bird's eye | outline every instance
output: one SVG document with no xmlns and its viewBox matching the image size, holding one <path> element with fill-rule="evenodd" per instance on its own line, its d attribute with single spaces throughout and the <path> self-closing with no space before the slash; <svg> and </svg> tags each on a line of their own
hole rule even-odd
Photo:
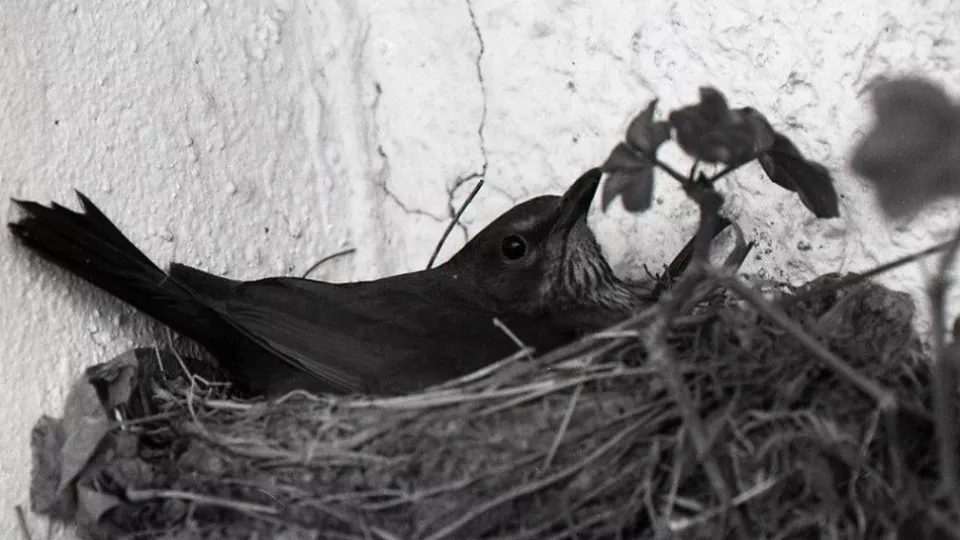
<svg viewBox="0 0 960 540">
<path fill-rule="evenodd" d="M 510 261 L 515 261 L 523 258 L 527 251 L 527 244 L 522 238 L 516 235 L 512 235 L 505 237 L 501 244 L 501 251 L 504 258 Z"/>
</svg>

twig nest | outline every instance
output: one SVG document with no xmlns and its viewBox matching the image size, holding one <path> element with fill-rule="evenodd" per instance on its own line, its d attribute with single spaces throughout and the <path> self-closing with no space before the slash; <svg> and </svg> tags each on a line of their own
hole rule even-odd
<svg viewBox="0 0 960 540">
<path fill-rule="evenodd" d="M 875 402 L 836 376 L 786 332 L 727 294 L 718 294 L 673 322 L 668 341 L 696 410 L 682 411 L 633 328 L 625 327 L 536 359 L 516 357 L 475 375 L 414 395 L 386 398 L 319 396 L 297 393 L 272 401 L 238 399 L 213 381 L 208 364 L 152 349 L 137 349 L 90 370 L 76 386 L 63 419 L 41 418 L 34 430 L 33 510 L 77 525 L 82 538 L 390 538 L 452 539 L 507 537 L 515 539 L 653 537 L 666 530 L 689 538 L 722 538 L 737 525 L 754 537 L 832 533 L 841 538 L 880 537 L 916 523 L 915 515 L 931 505 L 936 478 L 933 429 L 927 418 L 930 372 L 911 324 L 914 309 L 908 297 L 873 284 L 828 291 L 838 276 L 826 276 L 800 289 L 806 300 L 781 304 L 793 319 L 862 374 L 894 393 L 902 405 L 898 432 L 891 432 Z M 683 418 L 692 411 L 699 419 L 710 446 L 698 453 Z M 705 471 L 720 470 L 731 500 L 722 501 Z"/>
</svg>

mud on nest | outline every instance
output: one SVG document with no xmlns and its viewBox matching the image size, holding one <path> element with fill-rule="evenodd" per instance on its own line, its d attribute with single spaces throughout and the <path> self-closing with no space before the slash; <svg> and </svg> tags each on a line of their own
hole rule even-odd
<svg viewBox="0 0 960 540">
<path fill-rule="evenodd" d="M 644 316 L 540 358 L 519 354 L 477 374 L 416 395 L 381 399 L 293 394 L 272 402 L 238 399 L 215 379 L 209 364 L 156 349 L 138 349 L 90 369 L 72 391 L 62 420 L 42 416 L 33 431 L 32 510 L 75 525 L 83 538 L 513 538 L 721 538 L 734 531 L 768 539 L 831 533 L 844 538 L 881 537 L 894 531 L 922 533 L 936 486 L 936 439 L 928 416 L 899 409 L 899 422 L 889 422 L 875 402 L 829 370 L 791 336 L 728 293 L 717 292 L 672 324 L 668 339 L 710 447 L 699 454 L 657 363 L 648 359 L 638 331 Z M 906 410 L 930 410 L 929 363 L 912 328 L 912 299 L 871 283 L 830 291 L 838 276 L 828 274 L 804 286 L 806 300 L 781 305 L 792 318 L 861 373 L 895 393 Z M 790 298 L 798 289 L 769 283 L 763 287 L 769 298 Z M 709 474 L 711 466 L 728 488 L 726 506 Z"/>
</svg>

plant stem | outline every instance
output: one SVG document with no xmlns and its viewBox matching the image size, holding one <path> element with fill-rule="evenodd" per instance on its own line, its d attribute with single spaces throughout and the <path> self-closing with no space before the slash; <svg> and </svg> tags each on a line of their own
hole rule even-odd
<svg viewBox="0 0 960 540">
<path fill-rule="evenodd" d="M 960 248 L 960 229 L 958 229 L 943 256 L 936 275 L 932 280 L 929 287 L 929 296 L 931 307 L 933 340 L 935 413 L 937 425 L 941 471 L 941 481 L 956 519 L 960 519 L 960 467 L 957 454 L 958 448 L 956 418 L 956 370 L 950 364 L 950 351 L 946 344 L 946 294 L 950 284 L 949 274 Z"/>
<path fill-rule="evenodd" d="M 709 248 L 721 219 L 719 213 L 724 201 L 722 195 L 714 189 L 705 175 L 700 174 L 697 180 L 686 186 L 686 193 L 698 206 L 700 210 L 700 223 L 694 241 L 693 262 L 706 262 L 709 254 Z"/>
<path fill-rule="evenodd" d="M 484 183 L 484 179 L 481 177 L 455 215 L 443 233 L 428 262 L 426 269 L 428 270 L 432 268 L 439 253 L 447 238 L 454 227 L 458 222 L 463 213 L 478 193 Z"/>
<path fill-rule="evenodd" d="M 695 174 L 700 163 L 700 159 L 696 158 L 691 166 L 690 170 L 688 174 L 688 178 L 691 182 L 695 179 Z"/>
<path fill-rule="evenodd" d="M 633 148 L 636 150 L 646 159 L 678 181 L 685 187 L 689 186 L 692 183 L 692 179 L 688 178 L 669 165 L 659 160 L 656 156 L 645 151 L 641 148 Z"/>
<path fill-rule="evenodd" d="M 684 423 L 684 428 L 693 443 L 698 460 L 702 460 L 702 465 L 712 487 L 722 506 L 731 510 L 730 518 L 739 538 L 747 538 L 743 519 L 738 508 L 732 504 L 732 494 L 719 464 L 710 452 L 710 446 L 699 412 L 699 408 L 689 390 L 684 384 L 683 375 L 672 350 L 666 339 L 670 327 L 679 311 L 695 294 L 705 274 L 705 260 L 695 259 L 689 273 L 669 294 L 659 305 L 659 314 L 645 330 L 643 342 L 653 363 L 657 366 L 681 412 Z"/>
<path fill-rule="evenodd" d="M 709 184 L 714 184 L 721 179 L 731 173 L 735 171 L 747 163 L 757 158 L 753 157 L 746 161 L 736 164 L 731 164 L 724 166 L 726 167 L 709 179 Z"/>
<path fill-rule="evenodd" d="M 325 263 L 339 257 L 353 253 L 357 250 L 351 247 L 334 253 L 326 256 L 322 258 L 311 266 L 310 268 L 303 273 L 301 277 L 305 278 L 316 269 Z"/>
</svg>

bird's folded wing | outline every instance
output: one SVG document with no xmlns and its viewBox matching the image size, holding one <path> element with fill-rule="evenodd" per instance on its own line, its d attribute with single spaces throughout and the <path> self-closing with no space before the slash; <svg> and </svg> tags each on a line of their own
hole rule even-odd
<svg viewBox="0 0 960 540">
<path fill-rule="evenodd" d="M 431 383 L 459 375 L 508 355 L 517 347 L 493 325 L 493 315 L 436 291 L 423 281 L 389 279 L 357 284 L 334 284 L 289 278 L 273 278 L 239 285 L 229 299 L 214 306 L 239 330 L 262 346 L 304 371 L 346 391 L 363 392 L 392 383 L 383 379 L 390 377 L 408 378 Z"/>
</svg>

